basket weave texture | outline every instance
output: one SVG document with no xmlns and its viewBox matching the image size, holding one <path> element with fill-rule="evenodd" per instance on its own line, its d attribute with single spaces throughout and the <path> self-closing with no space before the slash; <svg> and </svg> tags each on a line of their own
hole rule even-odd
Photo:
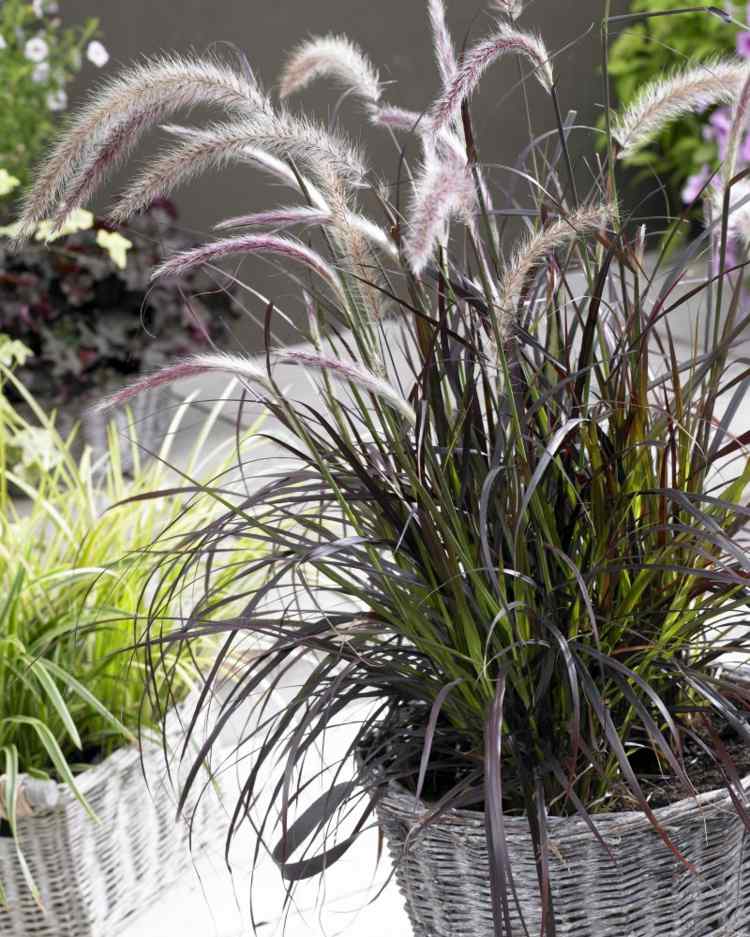
<svg viewBox="0 0 750 937">
<path fill-rule="evenodd" d="M 550 874 L 558 936 L 563 937 L 750 937 L 750 836 L 726 792 L 717 790 L 654 811 L 676 847 L 697 868 L 695 875 L 684 867 L 640 813 L 613 813 L 594 817 L 597 828 L 613 854 L 612 858 L 580 818 L 550 818 L 547 825 L 550 842 Z M 417 827 L 429 810 L 399 785 L 389 784 L 378 806 L 379 822 L 386 837 L 415 937 L 493 937 L 489 860 L 483 816 L 478 812 L 451 810 L 434 823 Z M 537 874 L 527 820 L 509 816 L 506 829 L 513 881 L 528 931 L 519 924 L 519 914 L 511 897 L 512 937 L 539 937 L 541 921 Z M 750 787 L 749 777 L 743 782 L 746 792 Z"/>
<path fill-rule="evenodd" d="M 114 937 L 126 919 L 148 908 L 163 895 L 165 888 L 191 869 L 193 858 L 223 842 L 229 821 L 219 793 L 210 786 L 190 804 L 176 822 L 176 795 L 165 769 L 165 755 L 160 745 L 145 742 L 142 756 L 135 746 L 123 748 L 77 778 L 79 787 L 102 823 L 94 823 L 68 789 L 61 785 L 59 807 L 18 821 L 19 842 L 40 892 L 45 913 L 41 912 L 23 878 L 13 839 L 0 837 L 0 879 L 7 894 L 8 908 L 0 908 L 0 937 Z M 172 712 L 168 732 L 172 752 L 182 732 L 179 718 Z M 197 792 L 204 786 L 198 777 Z"/>
</svg>

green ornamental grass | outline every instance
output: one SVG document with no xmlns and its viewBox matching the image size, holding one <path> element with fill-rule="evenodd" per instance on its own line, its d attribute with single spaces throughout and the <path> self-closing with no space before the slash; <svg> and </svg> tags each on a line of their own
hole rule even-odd
<svg viewBox="0 0 750 937">
<path fill-rule="evenodd" d="M 111 424 L 108 452 L 94 463 L 88 449 L 79 460 L 71 456 L 72 437 L 64 440 L 55 430 L 54 417 L 44 413 L 15 374 L 10 362 L 19 354 L 18 343 L 0 343 L 0 389 L 9 385 L 34 413 L 33 422 L 26 420 L 0 395 L 0 774 L 5 777 L 0 789 L 8 823 L 5 834 L 15 835 L 18 786 L 23 777 L 63 782 L 80 799 L 94 823 L 97 818 L 76 785 L 77 775 L 121 747 L 138 743 L 138 736 L 158 741 L 158 729 L 165 712 L 201 683 L 201 673 L 215 656 L 209 635 L 183 653 L 177 645 L 161 654 L 160 663 L 170 679 L 146 680 L 147 661 L 139 649 L 148 614 L 159 617 L 164 635 L 173 629 L 188 587 L 179 581 L 179 568 L 149 585 L 147 573 L 158 553 L 157 541 L 184 535 L 182 517 L 192 500 L 178 488 L 170 498 L 155 501 L 147 495 L 174 477 L 169 465 L 171 450 L 181 431 L 190 433 L 194 444 L 182 472 L 193 485 L 203 475 L 212 482 L 221 468 L 221 445 L 211 448 L 215 472 L 206 465 L 206 444 L 232 391 L 231 386 L 196 426 L 182 426 L 188 404 L 176 404 L 171 425 L 156 459 L 147 461 L 137 442 L 137 427 L 130 423 L 129 439 L 122 439 Z M 232 561 L 245 567 L 259 551 L 257 545 L 247 541 L 222 563 L 214 562 L 212 573 L 220 579 L 231 579 Z M 216 496 L 193 496 L 204 520 L 220 507 Z M 19 460 L 18 438 L 25 440 L 31 435 L 38 457 Z M 132 448 L 133 478 L 125 477 L 119 461 L 124 445 Z M 36 886 L 29 875 L 29 886 L 36 895 Z M 231 449 L 232 437 L 222 447 Z"/>
</svg>

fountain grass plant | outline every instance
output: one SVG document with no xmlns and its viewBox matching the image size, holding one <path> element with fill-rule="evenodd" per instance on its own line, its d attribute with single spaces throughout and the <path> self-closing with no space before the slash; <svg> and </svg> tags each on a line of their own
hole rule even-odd
<svg viewBox="0 0 750 937">
<path fill-rule="evenodd" d="M 179 490 L 158 502 L 143 497 L 172 477 L 167 462 L 187 411 L 187 403 L 178 404 L 169 430 L 156 460 L 142 462 L 136 427 L 131 423 L 129 440 L 123 441 L 112 423 L 108 451 L 94 462 L 88 448 L 80 459 L 71 457 L 72 436 L 64 440 L 55 429 L 54 417 L 46 414 L 7 364 L 0 363 L 0 387 L 10 384 L 34 415 L 32 424 L 0 395 L 0 770 L 0 817 L 7 817 L 6 833 L 14 836 L 21 776 L 65 783 L 96 822 L 94 811 L 77 787 L 76 776 L 121 747 L 137 743 L 139 734 L 158 742 L 158 727 L 168 708 L 184 700 L 214 656 L 209 636 L 192 646 L 190 655 L 169 648 L 160 660 L 170 679 L 154 682 L 148 699 L 143 694 L 145 660 L 133 652 L 149 609 L 160 609 L 164 628 L 170 608 L 177 619 L 182 590 L 176 587 L 178 572 L 169 581 L 170 593 L 144 589 L 144 572 L 153 561 L 153 542 L 178 531 L 186 499 Z M 203 448 L 232 390 L 231 386 L 195 430 L 194 448 L 184 471 L 187 478 L 212 480 Z M 43 457 L 24 474 L 15 456 L 14 442 L 25 432 L 44 442 Z M 251 561 L 258 548 L 247 541 L 232 558 L 244 566 Z M 121 446 L 132 447 L 133 478 L 126 478 L 121 468 Z M 208 494 L 201 501 L 202 517 L 216 513 L 216 501 Z M 230 560 L 213 570 L 220 580 L 232 575 Z M 30 889 L 38 896 L 37 888 L 20 853 Z"/>
<path fill-rule="evenodd" d="M 333 78 L 361 102 L 365 119 L 399 139 L 393 173 L 384 182 L 339 128 L 325 128 L 267 95 L 250 68 L 200 58 L 162 57 L 127 70 L 85 105 L 40 170 L 21 219 L 25 228 L 80 206 L 146 130 L 197 104 L 215 105 L 225 116 L 207 127 L 163 126 L 173 143 L 146 164 L 113 208 L 120 220 L 203 171 L 236 161 L 269 174 L 296 194 L 290 205 L 228 220 L 221 237 L 166 261 L 156 277 L 258 254 L 271 260 L 299 286 L 308 316 L 299 326 L 309 350 L 282 350 L 272 339 L 281 308 L 265 298 L 266 361 L 219 355 L 191 357 L 127 387 L 109 403 L 120 404 L 142 389 L 187 375 L 228 371 L 276 418 L 268 433 L 286 462 L 276 475 L 233 497 L 219 522 L 194 515 L 179 576 L 250 535 L 272 548 L 246 574 L 266 573 L 262 586 L 234 584 L 243 611 L 222 616 L 221 582 L 206 573 L 204 593 L 177 634 L 162 635 L 157 615 L 146 646 L 162 649 L 224 631 L 223 655 L 249 634 L 263 641 L 220 710 L 200 754 L 208 753 L 232 716 L 255 701 L 252 752 L 230 835 L 249 819 L 291 884 L 330 867 L 368 824 L 383 783 L 394 780 L 433 802 L 432 817 L 453 806 L 485 808 L 497 934 L 510 934 L 513 871 L 507 864 L 503 817 L 525 814 L 534 843 L 547 933 L 554 934 L 545 817 L 578 815 L 597 837 L 593 818 L 598 812 L 631 808 L 647 815 L 667 850 L 684 859 L 653 811 L 646 774 L 669 780 L 688 798 L 696 791 L 695 752 L 718 772 L 744 822 L 750 825 L 741 772 L 727 740 L 749 740 L 750 693 L 722 663 L 728 653 L 747 657 L 750 560 L 740 537 L 747 520 L 750 432 L 733 428 L 750 375 L 735 347 L 750 321 L 741 283 L 750 227 L 730 155 L 703 190 L 709 219 L 701 238 L 667 259 L 686 218 L 667 218 L 664 250 L 645 261 L 646 228 L 617 195 L 618 159 L 636 151 L 678 117 L 733 101 L 738 141 L 750 98 L 748 64 L 721 59 L 676 71 L 646 87 L 623 114 L 611 112 L 605 77 L 606 145 L 600 160 L 595 130 L 580 129 L 557 95 L 555 56 L 519 23 L 522 3 L 495 2 L 496 20 L 484 38 L 458 53 L 446 27 L 442 0 L 428 0 L 441 87 L 422 114 L 389 105 L 379 73 L 355 44 L 333 36 L 309 39 L 294 51 L 280 77 L 284 100 L 319 77 Z M 474 133 L 469 98 L 494 61 L 508 55 L 519 58 L 522 80 L 540 84 L 547 109 L 528 116 L 537 131 L 517 167 L 497 166 Z M 367 704 L 319 799 L 309 802 L 321 769 L 309 764 L 322 739 L 360 703 Z M 280 711 L 272 713 L 260 692 L 307 656 L 310 676 Z M 306 369 L 314 395 L 286 395 L 282 374 L 288 365 Z M 701 310 L 688 347 L 673 337 L 674 323 Z M 263 769 L 278 766 L 278 782 L 262 791 Z M 601 26 L 605 66 L 610 18 L 606 2 Z M 207 703 L 222 655 L 218 655 L 200 704 Z M 175 558 L 164 557 L 164 575 L 173 576 Z M 742 259 L 727 263 L 730 243 Z"/>
</svg>

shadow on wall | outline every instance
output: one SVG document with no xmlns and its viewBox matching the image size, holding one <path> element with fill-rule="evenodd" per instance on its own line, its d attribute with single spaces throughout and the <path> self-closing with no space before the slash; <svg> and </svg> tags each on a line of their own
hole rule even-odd
<svg viewBox="0 0 750 937">
<path fill-rule="evenodd" d="M 436 95 L 438 79 L 432 55 L 425 0 L 195 0 L 127 0 L 66 0 L 66 18 L 72 21 L 97 15 L 112 58 L 108 73 L 142 56 L 171 50 L 204 52 L 211 49 L 230 55 L 232 43 L 244 52 L 264 86 L 273 88 L 285 55 L 299 41 L 313 34 L 346 33 L 372 58 L 385 82 L 392 82 L 386 97 L 395 104 L 422 111 Z M 562 111 L 577 110 L 579 124 L 595 124 L 601 104 L 599 25 L 605 0 L 528 0 L 521 25 L 541 32 L 549 48 L 557 53 L 555 61 Z M 530 137 L 517 62 L 509 60 L 494 66 L 473 104 L 481 158 L 500 164 L 513 164 Z M 233 167 L 221 173 L 201 178 L 176 195 L 182 224 L 204 237 L 218 221 L 227 216 L 286 202 L 290 195 L 270 184 L 254 169 Z M 394 177 L 399 156 L 389 136 L 367 128 L 355 104 L 345 100 L 338 115 L 339 123 L 366 148 L 369 162 L 387 178 Z M 457 44 L 476 41 L 493 23 L 486 4 L 467 0 L 447 0 L 450 23 Z M 292 301 L 289 284 L 261 261 L 243 264 L 242 275 L 281 306 Z M 338 93 L 321 82 L 292 103 L 328 121 L 336 108 Z M 535 134 L 554 128 L 554 115 L 547 96 L 544 100 L 533 81 L 527 83 Z M 260 346 L 260 329 L 248 324 L 237 337 L 241 344 L 254 350 Z M 158 135 L 152 135 L 139 153 L 141 159 L 160 145 Z M 627 8 L 627 0 L 614 0 L 613 11 Z M 581 160 L 577 168 L 584 186 L 587 172 Z M 590 139 L 581 139 L 581 152 L 590 152 Z M 88 90 L 81 85 L 72 99 L 79 98 Z M 106 194 L 96 207 L 105 208 Z"/>
</svg>

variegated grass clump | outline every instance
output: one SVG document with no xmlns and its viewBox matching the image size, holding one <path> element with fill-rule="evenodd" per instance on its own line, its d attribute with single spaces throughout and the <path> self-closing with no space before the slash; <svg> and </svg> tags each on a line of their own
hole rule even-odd
<svg viewBox="0 0 750 937">
<path fill-rule="evenodd" d="M 112 423 L 105 455 L 94 460 L 88 447 L 78 459 L 72 455 L 73 436 L 64 439 L 8 362 L 17 343 L 0 341 L 0 389 L 11 389 L 32 415 L 26 418 L 4 397 L 0 395 L 0 819 L 15 838 L 17 814 L 23 807 L 22 787 L 28 778 L 66 784 L 95 823 L 97 805 L 89 802 L 79 788 L 78 775 L 120 748 L 138 744 L 138 733 L 156 738 L 164 713 L 200 684 L 201 672 L 212 664 L 216 648 L 209 634 L 192 646 L 190 655 L 183 653 L 178 643 L 162 649 L 162 664 L 171 677 L 151 679 L 141 644 L 147 619 L 158 617 L 165 637 L 191 606 L 191 584 L 172 571 L 146 581 L 156 555 L 186 533 L 185 512 L 199 509 L 203 520 L 222 515 L 221 503 L 209 492 L 194 495 L 177 489 L 168 498 L 152 499 L 151 492 L 170 483 L 170 451 L 189 418 L 187 402 L 177 404 L 165 439 L 155 459 L 147 464 L 138 443 L 138 429 L 131 421 L 128 440 L 121 439 Z M 214 448 L 212 465 L 208 466 L 204 449 L 233 389 L 233 385 L 196 427 L 188 427 L 195 444 L 183 467 L 184 479 L 212 485 L 221 476 L 222 452 Z M 238 563 L 245 569 L 262 552 L 259 543 L 248 540 L 215 566 L 215 575 L 228 585 Z M 43 444 L 46 469 L 29 478 L 16 458 L 17 440 L 24 436 Z M 39 893 L 19 843 L 19 860 L 31 892 L 39 902 Z M 127 477 L 122 466 L 123 446 L 131 447 L 132 477 Z M 0 916 L 5 902 L 4 870 L 0 865 Z M 230 439 L 222 455 L 231 457 L 234 441 Z"/>
<path fill-rule="evenodd" d="M 445 806 L 493 803 L 485 815 L 493 865 L 497 934 L 510 934 L 502 812 L 524 813 L 531 821 L 546 920 L 553 923 L 545 816 L 579 815 L 596 838 L 593 813 L 624 808 L 643 811 L 678 863 L 685 860 L 652 811 L 655 791 L 644 775 L 669 777 L 690 797 L 696 788 L 685 758 L 699 752 L 723 777 L 745 821 L 739 771 L 726 750 L 727 733 L 748 741 L 748 690 L 720 665 L 728 650 L 746 659 L 750 563 L 741 539 L 747 516 L 750 434 L 732 424 L 750 381 L 747 363 L 733 360 L 736 341 L 750 322 L 740 283 L 747 244 L 734 268 L 727 263 L 729 240 L 745 227 L 739 180 L 721 167 L 705 192 L 708 226 L 682 253 L 665 258 L 683 230 L 682 218 L 665 218 L 664 252 L 647 258 L 643 220 L 618 197 L 616 164 L 677 117 L 720 101 L 736 101 L 736 122 L 746 120 L 747 66 L 732 60 L 684 67 L 652 86 L 624 114 L 609 113 L 605 153 L 561 106 L 549 49 L 520 25 L 522 4 L 497 0 L 486 35 L 460 49 L 450 37 L 443 0 L 428 0 L 437 71 L 434 100 L 415 113 L 390 103 L 376 69 L 354 43 L 332 35 L 308 40 L 292 52 L 278 83 L 284 101 L 316 79 L 329 77 L 357 98 L 367 122 L 397 139 L 396 169 L 382 181 L 343 132 L 296 114 L 263 90 L 256 78 L 212 60 L 157 60 L 128 71 L 87 106 L 41 170 L 21 220 L 29 230 L 42 214 L 63 218 L 126 154 L 131 138 L 200 100 L 228 113 L 207 128 L 166 127 L 175 142 L 145 167 L 112 210 L 119 219 L 199 172 L 239 161 L 270 175 L 293 193 L 279 209 L 242 215 L 220 224 L 221 237 L 169 261 L 156 276 L 232 257 L 232 278 L 242 278 L 241 258 L 264 254 L 298 285 L 306 314 L 298 326 L 310 349 L 285 351 L 273 340 L 277 318 L 295 316 L 246 284 L 265 309 L 266 360 L 214 355 L 185 360 L 120 392 L 115 404 L 156 383 L 217 370 L 232 372 L 277 421 L 270 433 L 284 467 L 239 496 L 221 490 L 227 513 L 218 521 L 200 523 L 181 545 L 181 577 L 248 536 L 262 536 L 270 553 L 251 568 L 267 575 L 260 588 L 237 586 L 245 604 L 241 614 L 223 617 L 209 568 L 204 593 L 179 634 L 186 646 L 208 628 L 226 632 L 225 653 L 243 633 L 263 638 L 200 755 L 205 754 L 232 714 L 252 704 L 258 727 L 232 832 L 259 806 L 264 766 L 281 768 L 268 808 L 255 821 L 260 844 L 278 832 L 272 854 L 290 883 L 322 871 L 343 853 L 370 816 L 378 783 L 392 778 Z M 475 135 L 469 98 L 496 59 L 516 56 L 521 80 L 539 81 L 548 107 L 528 120 L 539 130 L 516 167 L 499 167 Z M 324 734 L 364 700 L 371 706 L 352 730 L 360 767 L 344 757 L 309 810 L 309 758 Z M 255 696 L 309 655 L 315 663 L 305 684 L 277 714 Z M 289 396 L 282 368 L 305 367 L 314 393 L 300 401 Z M 699 306 L 702 322 L 687 345 L 673 336 L 673 325 Z M 208 673 L 204 702 L 217 675 Z"/>
</svg>

